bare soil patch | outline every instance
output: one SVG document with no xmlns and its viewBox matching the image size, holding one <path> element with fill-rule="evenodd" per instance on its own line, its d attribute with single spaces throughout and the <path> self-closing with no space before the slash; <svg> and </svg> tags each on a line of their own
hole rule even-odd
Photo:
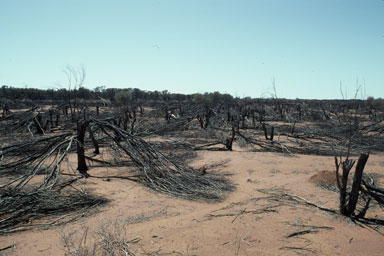
<svg viewBox="0 0 384 256">
<path fill-rule="evenodd" d="M 300 155 L 290 156 L 274 153 L 265 153 L 245 152 L 238 148 L 232 152 L 198 152 L 199 158 L 191 163 L 195 166 L 209 165 L 212 161 L 223 161 L 229 159 L 228 163 L 218 171 L 232 174 L 229 178 L 237 184 L 237 188 L 225 201 L 217 203 L 196 202 L 179 199 L 151 191 L 143 186 L 125 179 L 116 177 L 117 171 L 116 167 L 104 168 L 93 168 L 88 172 L 93 176 L 102 176 L 111 178 L 90 178 L 85 182 L 72 185 L 93 191 L 96 195 L 108 197 L 111 201 L 108 207 L 98 208 L 99 213 L 52 229 L 21 232 L 1 237 L 0 248 L 13 247 L 2 251 L 3 255 L 63 255 L 67 252 L 63 242 L 63 235 L 75 231 L 81 234 L 87 228 L 89 245 L 98 240 L 94 236 L 100 229 L 101 223 L 112 223 L 117 219 L 123 224 L 127 240 L 136 242 L 129 243 L 129 248 L 137 255 L 336 255 L 340 254 L 359 255 L 381 255 L 384 248 L 382 235 L 371 229 L 362 227 L 341 216 L 323 211 L 305 204 L 298 197 L 323 207 L 333 209 L 338 209 L 338 195 L 331 191 L 321 189 L 312 182 L 318 183 L 327 177 L 325 184 L 334 184 L 330 174 L 334 169 L 334 157 L 304 156 Z M 384 155 L 372 155 L 367 167 L 368 171 L 384 174 L 384 170 L 378 161 Z M 380 209 L 370 209 L 369 216 L 382 215 Z"/>
</svg>

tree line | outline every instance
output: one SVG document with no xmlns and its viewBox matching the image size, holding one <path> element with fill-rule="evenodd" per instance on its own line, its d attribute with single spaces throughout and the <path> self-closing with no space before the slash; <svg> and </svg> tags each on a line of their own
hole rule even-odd
<svg viewBox="0 0 384 256">
<path fill-rule="evenodd" d="M 104 86 L 100 86 L 96 87 L 92 90 L 82 87 L 70 90 L 65 88 L 57 89 L 51 89 L 21 88 L 17 88 L 5 85 L 0 88 L 0 99 L 15 100 L 29 100 L 34 101 L 55 100 L 59 101 L 65 99 L 67 99 L 69 94 L 79 99 L 90 100 L 97 100 L 101 98 L 114 102 L 118 102 L 127 99 L 134 101 L 144 100 L 163 101 L 184 101 L 207 102 L 225 102 L 234 98 L 229 94 L 223 94 L 219 92 L 207 93 L 184 94 L 178 93 L 171 93 L 166 90 L 160 91 L 147 91 L 136 88 L 129 88 L 125 89 L 117 88 L 107 88 Z"/>
</svg>

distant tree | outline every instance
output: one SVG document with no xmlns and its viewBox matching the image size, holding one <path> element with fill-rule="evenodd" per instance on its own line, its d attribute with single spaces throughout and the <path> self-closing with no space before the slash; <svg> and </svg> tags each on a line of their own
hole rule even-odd
<svg viewBox="0 0 384 256">
<path fill-rule="evenodd" d="M 211 103 L 212 100 L 211 99 L 207 93 L 204 94 L 198 93 L 192 95 L 192 101 L 198 104 L 207 104 Z"/>
<path fill-rule="evenodd" d="M 367 96 L 366 103 L 369 105 L 373 105 L 373 103 L 375 99 L 374 97 L 370 96 L 368 98 Z"/>
<path fill-rule="evenodd" d="M 161 92 L 162 98 L 165 102 L 166 101 L 169 100 L 170 96 L 168 90 L 164 90 Z"/>
<path fill-rule="evenodd" d="M 109 99 L 111 101 L 115 101 L 115 97 L 116 93 L 120 90 L 119 89 L 113 88 L 110 88 L 106 89 L 103 93 L 101 97 L 106 98 L 104 99 Z"/>
<path fill-rule="evenodd" d="M 89 100 L 94 98 L 92 93 L 93 92 L 88 89 L 83 87 L 80 87 L 77 91 L 76 95 L 77 95 L 78 98 L 82 99 Z"/>
<path fill-rule="evenodd" d="M 114 98 L 119 105 L 128 105 L 132 100 L 132 95 L 129 91 L 125 90 L 121 91 L 119 91 L 115 94 Z"/>
<path fill-rule="evenodd" d="M 94 92 L 98 93 L 102 93 L 105 92 L 106 88 L 106 86 L 98 86 L 93 89 L 94 91 Z"/>
</svg>

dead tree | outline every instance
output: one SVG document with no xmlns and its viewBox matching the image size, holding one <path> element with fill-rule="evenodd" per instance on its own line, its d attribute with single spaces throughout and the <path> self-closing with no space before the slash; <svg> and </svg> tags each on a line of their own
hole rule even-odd
<svg viewBox="0 0 384 256">
<path fill-rule="evenodd" d="M 100 154 L 99 145 L 96 139 L 95 140 L 94 131 L 91 126 L 88 126 L 88 132 L 93 144 L 94 148 L 94 149 L 93 153 L 97 155 L 98 154 Z"/>
<path fill-rule="evenodd" d="M 44 131 L 42 123 L 43 122 L 41 114 L 39 114 L 41 113 L 37 114 L 33 121 L 34 121 L 34 122 L 36 129 L 37 134 L 44 134 Z"/>
<path fill-rule="evenodd" d="M 56 113 L 56 117 L 55 126 L 58 127 L 59 125 L 60 117 L 60 113 L 58 112 Z"/>
<path fill-rule="evenodd" d="M 8 104 L 4 103 L 6 104 L 3 104 L 2 111 L 2 116 L 4 117 L 10 114 L 11 112 L 9 109 L 9 108 Z"/>
<path fill-rule="evenodd" d="M 164 110 L 165 112 L 165 120 L 168 121 L 170 120 L 170 115 L 169 110 L 167 105 Z"/>
<path fill-rule="evenodd" d="M 203 129 L 207 129 L 210 123 L 210 118 L 215 115 L 214 114 L 213 110 L 207 106 L 206 107 L 205 105 L 204 110 L 200 111 L 200 112 L 196 117 L 200 124 L 200 127 Z"/>
<path fill-rule="evenodd" d="M 134 107 L 133 111 L 133 115 L 132 115 L 133 117 L 131 121 L 131 125 L 130 132 L 132 134 L 134 134 L 134 129 L 136 121 L 137 121 L 136 116 L 136 110 Z"/>
<path fill-rule="evenodd" d="M 367 203 L 363 210 L 358 214 L 356 216 L 355 212 L 361 188 L 362 179 L 364 168 L 369 156 L 368 154 L 361 154 L 358 160 L 356 167 L 353 181 L 352 185 L 351 192 L 347 192 L 348 181 L 348 177 L 351 170 L 355 163 L 355 161 L 347 158 L 343 161 L 340 156 L 340 160 L 335 156 L 336 173 L 337 183 L 339 189 L 340 197 L 340 213 L 345 216 L 352 217 L 358 216 L 363 217 L 364 213 L 368 208 L 370 200 Z M 342 177 L 340 182 L 339 170 L 341 166 L 342 172 Z"/>
<path fill-rule="evenodd" d="M 265 139 L 268 140 L 273 141 L 274 137 L 274 128 L 272 125 L 271 129 L 271 133 L 269 137 L 268 138 L 268 134 L 266 126 L 264 122 L 261 122 L 261 125 L 264 132 Z"/>
<path fill-rule="evenodd" d="M 232 148 L 233 142 L 235 138 L 236 131 L 235 130 L 235 122 L 233 122 L 232 127 L 231 136 L 230 138 L 226 138 L 225 143 L 226 150 L 227 149 L 231 151 L 232 151 Z"/>
<path fill-rule="evenodd" d="M 78 121 L 77 126 L 77 152 L 78 168 L 77 168 L 80 174 L 87 178 L 90 176 L 87 172 L 88 168 L 86 162 L 84 145 L 85 141 L 85 135 L 89 121 Z"/>
</svg>

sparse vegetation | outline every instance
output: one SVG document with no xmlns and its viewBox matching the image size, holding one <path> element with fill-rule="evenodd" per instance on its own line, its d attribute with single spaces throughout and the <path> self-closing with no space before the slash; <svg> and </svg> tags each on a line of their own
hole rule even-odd
<svg viewBox="0 0 384 256">
<path fill-rule="evenodd" d="M 116 220 L 108 222 L 104 221 L 90 234 L 88 234 L 89 229 L 85 227 L 80 230 L 70 232 L 66 234 L 63 234 L 62 238 L 65 248 L 65 255 L 72 256 L 94 256 L 98 255 L 109 256 L 117 256 L 119 255 L 132 256 L 136 255 L 131 248 L 131 244 L 137 243 L 140 239 L 136 238 L 128 240 L 126 233 L 126 224 L 119 220 Z"/>
<path fill-rule="evenodd" d="M 226 163 L 213 160 L 200 167 L 193 167 L 189 165 L 199 152 L 216 151 L 253 151 L 256 157 L 259 152 L 272 152 L 292 156 L 299 154 L 321 156 L 336 156 L 336 173 L 333 177 L 337 184 L 320 183 L 319 177 L 315 177 L 313 182 L 339 193 L 340 207 L 339 211 L 325 207 L 304 198 L 276 188 L 256 191 L 265 195 L 264 199 L 254 199 L 282 203 L 255 210 L 242 209 L 228 213 L 212 213 L 209 218 L 231 216 L 236 220 L 239 216 L 249 214 L 276 213 L 280 207 L 300 205 L 336 215 L 341 214 L 367 225 L 382 225 L 384 221 L 381 217 L 364 218 L 373 199 L 376 205 L 384 206 L 384 191 L 363 173 L 364 165 L 358 163 L 352 183 L 348 183 L 348 175 L 354 163 L 351 159 L 363 152 L 384 153 L 384 107 L 381 101 L 371 98 L 364 100 L 331 100 L 327 101 L 303 100 L 234 98 L 217 92 L 213 93 L 186 95 L 163 92 L 145 92 L 138 89 L 123 90 L 99 88 L 92 92 L 78 85 L 69 90 L 50 91 L 36 90 L 24 91 L 29 99 L 20 98 L 19 89 L 2 86 L 0 98 L 3 103 L 0 131 L 0 235 L 28 229 L 47 228 L 53 225 L 64 224 L 94 212 L 89 210 L 105 204 L 109 200 L 94 195 L 95 191 L 86 191 L 83 187 L 88 178 L 103 179 L 120 178 L 143 185 L 150 190 L 173 197 L 204 202 L 222 202 L 237 188 L 228 173 L 223 173 L 219 168 Z M 127 240 L 125 235 L 126 225 L 134 222 L 118 226 L 121 232 L 117 233 L 104 226 L 102 232 L 94 234 L 94 244 L 86 243 L 89 229 L 63 236 L 67 255 L 135 255 L 130 246 L 135 240 Z M 95 167 L 113 168 L 118 173 L 114 176 L 94 176 L 92 172 Z M 285 170 L 272 167 L 269 171 L 270 176 L 282 176 Z M 258 180 L 248 178 L 248 184 L 254 186 L 259 184 Z M 314 228 L 304 234 L 317 232 L 322 228 Z M 303 235 L 292 233 L 289 238 Z M 59 94 L 67 96 L 61 100 Z M 368 154 L 362 156 L 368 159 Z"/>
</svg>

